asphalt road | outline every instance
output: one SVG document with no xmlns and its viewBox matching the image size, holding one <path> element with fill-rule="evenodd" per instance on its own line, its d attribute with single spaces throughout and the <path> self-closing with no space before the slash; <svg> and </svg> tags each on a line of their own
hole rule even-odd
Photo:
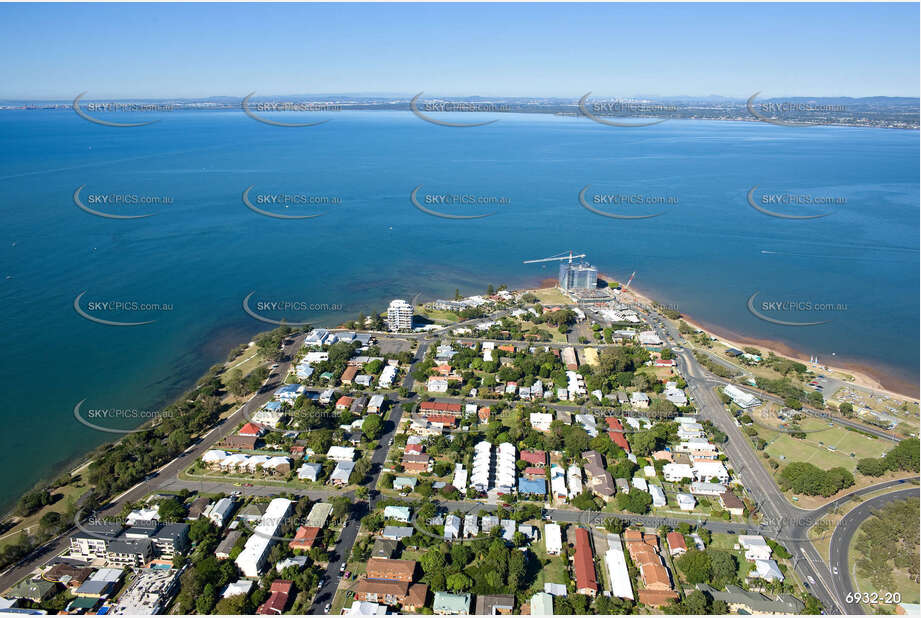
<svg viewBox="0 0 921 618">
<path fill-rule="evenodd" d="M 842 518 L 834 531 L 830 546 L 830 563 L 833 570 L 832 575 L 832 589 L 837 598 L 841 600 L 846 614 L 865 614 L 864 610 L 859 603 L 847 603 L 847 594 L 859 592 L 856 583 L 852 580 L 848 565 L 848 550 L 852 539 L 857 530 L 862 523 L 885 505 L 895 501 L 919 496 L 919 489 L 915 487 L 885 494 L 869 499 L 853 509 Z M 864 592 L 887 592 L 885 591 L 860 591 Z M 893 610 L 891 606 L 886 609 Z"/>
<path fill-rule="evenodd" d="M 326 614 L 326 605 L 331 605 L 333 601 L 340 582 L 340 566 L 347 562 L 360 529 L 360 518 L 373 509 L 377 484 L 385 462 L 389 447 L 400 424 L 403 412 L 401 404 L 403 400 L 397 400 L 392 405 L 377 446 L 371 457 L 371 471 L 363 486 L 368 488 L 370 495 L 368 503 L 355 502 L 356 506 L 336 543 L 334 553 L 329 562 L 324 577 L 322 586 L 318 590 L 308 613 L 314 615 Z M 413 360 L 403 381 L 403 386 L 411 390 L 413 383 L 412 374 L 417 363 L 423 359 L 429 344 L 425 340 L 420 340 Z"/>
</svg>

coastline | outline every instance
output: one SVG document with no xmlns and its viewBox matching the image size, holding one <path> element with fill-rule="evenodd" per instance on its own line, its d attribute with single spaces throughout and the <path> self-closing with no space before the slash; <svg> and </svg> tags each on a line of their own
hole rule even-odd
<svg viewBox="0 0 921 618">
<path fill-rule="evenodd" d="M 919 401 L 918 386 L 886 376 L 884 371 L 871 365 L 858 362 L 838 362 L 834 364 L 820 363 L 826 370 L 853 375 L 855 385 L 869 388 L 894 397 Z M 732 347 L 756 346 L 783 358 L 808 363 L 808 355 L 787 344 L 776 340 L 762 339 L 735 332 L 717 325 L 713 325 L 689 315 L 682 313 L 681 320 Z M 656 301 L 646 294 L 632 287 L 628 292 L 645 303 L 654 304 Z M 607 275 L 599 275 L 607 279 Z"/>
<path fill-rule="evenodd" d="M 755 346 L 781 357 L 802 362 L 809 360 L 806 355 L 782 342 L 756 338 L 733 332 L 719 326 L 712 325 L 682 313 L 680 318 L 692 326 L 733 347 Z M 855 385 L 866 387 L 894 397 L 918 401 L 918 395 L 911 392 L 916 389 L 913 385 L 891 380 L 884 382 L 876 377 L 877 370 L 867 364 L 845 362 L 832 365 L 821 365 L 829 370 L 847 374 L 853 376 Z M 119 442 L 120 439 L 101 443 L 82 455 L 75 455 L 61 462 L 61 467 L 65 467 L 70 475 L 90 465 L 98 450 Z M 234 336 L 221 337 L 219 342 L 212 342 L 212 348 L 216 351 L 225 347 L 222 364 L 226 364 L 231 351 L 241 343 L 252 342 L 259 333 L 272 330 L 260 330 L 239 342 Z M 520 291 L 556 287 L 557 281 L 556 277 L 537 277 L 521 283 L 521 287 L 515 286 L 509 288 Z M 651 305 L 657 303 L 650 295 L 639 290 L 632 286 L 624 292 L 642 302 Z M 164 398 L 170 403 L 178 400 L 205 375 L 207 371 L 189 382 L 188 388 L 183 389 L 176 395 Z M 37 481 L 27 492 L 23 492 L 19 497 L 53 480 L 54 476 Z M 19 498 L 10 503 L 2 517 L 11 517 Z M 620 278 L 599 272 L 599 279 L 620 281 Z"/>
<path fill-rule="evenodd" d="M 705 121 L 735 123 L 760 123 L 764 121 L 754 117 L 703 117 L 692 115 L 670 117 L 638 114 L 622 118 L 648 119 L 652 118 L 667 121 Z M 913 126 L 894 126 L 887 124 L 862 124 L 837 121 L 831 122 L 822 121 L 803 125 L 809 127 L 825 127 L 914 131 L 921 131 L 921 127 Z M 0 112 L 72 112 L 74 102 L 54 102 L 52 107 L 44 107 L 39 105 L 31 106 L 29 104 L 0 106 Z M 591 120 L 586 116 L 576 111 L 558 111 L 539 109 L 519 109 L 511 111 L 496 111 L 495 114 L 543 115 L 559 117 Z M 398 112 L 413 113 L 407 101 L 406 107 L 350 107 L 339 104 L 342 108 L 332 113 L 365 112 Z M 240 111 L 240 105 L 235 103 L 220 107 L 182 107 L 173 110 L 169 113 L 182 113 L 197 112 L 216 113 L 227 112 L 234 113 Z M 160 100 L 148 100 L 154 102 Z"/>
</svg>

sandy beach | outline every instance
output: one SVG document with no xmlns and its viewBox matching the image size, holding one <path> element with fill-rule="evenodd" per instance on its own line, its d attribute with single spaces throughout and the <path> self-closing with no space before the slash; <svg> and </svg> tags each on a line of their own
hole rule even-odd
<svg viewBox="0 0 921 618">
<path fill-rule="evenodd" d="M 917 386 L 894 379 L 883 372 L 867 365 L 846 362 L 833 365 L 822 363 L 821 367 L 830 372 L 835 372 L 851 376 L 855 385 L 872 389 L 900 399 L 907 399 L 917 402 L 919 398 Z M 741 348 L 745 346 L 754 346 L 765 352 L 772 352 L 777 356 L 800 362 L 808 362 L 809 356 L 781 342 L 756 338 L 729 331 L 717 325 L 711 325 L 682 313 L 681 320 L 732 347 Z M 641 303 L 652 305 L 655 301 L 632 287 L 626 293 L 632 295 Z M 598 275 L 605 279 L 617 279 L 604 275 Z"/>
</svg>

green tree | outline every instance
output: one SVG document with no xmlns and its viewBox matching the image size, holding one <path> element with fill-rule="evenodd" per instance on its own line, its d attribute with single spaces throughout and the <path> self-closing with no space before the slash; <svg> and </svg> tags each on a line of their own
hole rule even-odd
<svg viewBox="0 0 921 618">
<path fill-rule="evenodd" d="M 369 440 L 376 440 L 380 434 L 383 426 L 383 422 L 380 416 L 375 414 L 369 414 L 362 423 L 362 431 L 365 437 Z"/>
<path fill-rule="evenodd" d="M 468 590 L 473 583 L 470 577 L 462 573 L 453 573 L 446 578 L 445 582 L 448 589 L 454 592 L 462 592 Z"/>
</svg>

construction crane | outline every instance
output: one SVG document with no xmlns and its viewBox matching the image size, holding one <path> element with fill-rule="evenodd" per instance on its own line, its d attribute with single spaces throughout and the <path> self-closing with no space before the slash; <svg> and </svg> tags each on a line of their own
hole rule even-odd
<svg viewBox="0 0 921 618">
<path fill-rule="evenodd" d="M 571 250 L 567 255 L 550 257 L 541 259 L 527 260 L 522 263 L 526 264 L 544 262 L 562 260 L 568 260 L 570 264 L 572 263 L 574 258 L 582 258 L 586 257 L 586 254 L 576 254 L 575 256 Z"/>
<path fill-rule="evenodd" d="M 628 281 L 624 287 L 625 290 L 628 289 L 634 278 L 636 274 L 636 271 L 634 271 L 631 275 Z"/>
</svg>

